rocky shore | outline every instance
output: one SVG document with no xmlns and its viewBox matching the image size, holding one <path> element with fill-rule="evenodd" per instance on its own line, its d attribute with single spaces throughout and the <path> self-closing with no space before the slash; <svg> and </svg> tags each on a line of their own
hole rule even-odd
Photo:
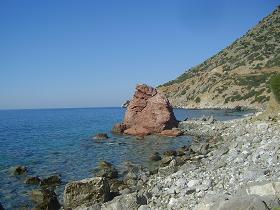
<svg viewBox="0 0 280 210">
<path fill-rule="evenodd" d="M 222 122 L 211 119 L 205 120 L 189 120 L 181 122 L 179 126 L 187 135 L 194 135 L 194 141 L 190 147 L 181 148 L 176 151 L 171 151 L 164 153 L 162 159 L 158 153 L 156 160 L 160 161 L 158 170 L 148 171 L 139 167 L 131 167 L 127 172 L 124 178 L 118 186 L 121 186 L 113 199 L 108 197 L 112 185 L 103 178 L 94 178 L 87 181 L 98 183 L 98 187 L 89 189 L 102 189 L 90 195 L 86 186 L 86 194 L 81 196 L 83 190 L 78 186 L 79 192 L 66 187 L 64 196 L 67 200 L 69 196 L 68 191 L 72 192 L 72 200 L 83 197 L 83 201 L 75 205 L 73 209 L 137 209 L 141 210 L 156 209 L 194 209 L 198 210 L 247 209 L 275 209 L 280 208 L 280 168 L 279 164 L 280 150 L 280 120 L 259 120 L 255 117 L 248 117 L 243 119 Z M 98 196 L 97 201 L 92 200 L 93 195 Z M 86 183 L 83 179 L 78 185 Z"/>
</svg>

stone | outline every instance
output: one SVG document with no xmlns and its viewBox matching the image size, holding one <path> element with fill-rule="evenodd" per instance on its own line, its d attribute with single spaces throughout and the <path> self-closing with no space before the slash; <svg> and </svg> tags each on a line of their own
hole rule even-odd
<svg viewBox="0 0 280 210">
<path fill-rule="evenodd" d="M 170 175 L 176 172 L 177 170 L 176 161 L 177 160 L 173 159 L 168 166 L 163 167 L 159 167 L 158 171 L 158 175 L 161 177 L 165 177 Z"/>
<path fill-rule="evenodd" d="M 160 134 L 160 135 L 170 137 L 175 137 L 183 135 L 183 132 L 181 130 L 177 129 L 171 129 L 167 130 L 163 130 Z"/>
<path fill-rule="evenodd" d="M 269 196 L 276 196 L 276 195 L 280 196 L 280 182 L 263 182 L 265 183 L 261 183 L 253 184 L 251 185 L 246 188 L 246 193 L 249 195 Z"/>
<path fill-rule="evenodd" d="M 112 210 L 129 209 L 133 210 L 136 209 L 136 210 L 142 205 L 146 205 L 147 203 L 146 197 L 137 195 L 137 193 L 129 193 L 131 194 L 126 194 L 115 197 L 113 200 L 102 205 L 102 210 Z"/>
<path fill-rule="evenodd" d="M 163 157 L 161 161 L 161 166 L 165 166 L 169 165 L 172 160 L 174 160 L 174 157 L 172 156 L 165 156 L 167 157 Z"/>
<path fill-rule="evenodd" d="M 98 171 L 96 175 L 101 177 L 105 177 L 111 179 L 117 178 L 118 176 L 118 172 L 116 168 L 109 162 L 105 161 L 101 161 L 99 164 L 99 166 Z"/>
<path fill-rule="evenodd" d="M 37 190 L 32 190 L 31 195 L 32 200 L 36 203 L 35 210 L 43 209 L 52 210 L 56 210 L 60 209 L 61 205 L 59 203 L 56 195 L 55 192 L 48 189 L 35 189 Z"/>
<path fill-rule="evenodd" d="M 90 178 L 72 182 L 68 183 L 65 187 L 64 194 L 64 205 L 66 209 L 69 208 L 75 208 L 82 205 L 89 206 L 99 203 L 103 203 L 108 201 L 110 197 L 110 187 L 108 181 L 103 177 L 93 177 L 95 178 Z"/>
<path fill-rule="evenodd" d="M 193 188 L 199 185 L 200 183 L 200 181 L 198 180 L 190 180 L 187 184 L 187 185 L 189 188 Z"/>
<path fill-rule="evenodd" d="M 192 143 L 190 147 L 190 151 L 196 154 L 206 155 L 208 153 L 209 147 L 209 143 L 203 142 L 196 142 Z"/>
<path fill-rule="evenodd" d="M 239 196 L 231 198 L 227 200 L 221 200 L 221 199 L 213 203 L 201 203 L 196 210 L 238 210 L 236 209 L 245 210 L 252 210 L 250 209 L 257 210 L 261 210 L 278 209 L 280 206 L 278 202 L 273 200 L 273 198 L 265 198 L 260 196 L 254 195 L 242 195 L 244 196 Z M 269 203 L 272 208 L 268 208 L 267 203 Z"/>
<path fill-rule="evenodd" d="M 178 122 L 175 117 L 172 107 L 169 102 L 167 98 L 163 94 L 159 92 L 154 88 L 143 84 L 136 86 L 136 91 L 133 98 L 128 107 L 125 115 L 124 122 L 125 128 L 123 132 L 125 134 L 139 136 L 143 136 L 155 133 L 160 133 L 164 130 L 172 129 L 178 126 Z"/>
<path fill-rule="evenodd" d="M 40 185 L 43 186 L 56 186 L 60 184 L 61 184 L 61 179 L 59 175 L 54 175 L 50 176 L 41 180 Z"/>
<path fill-rule="evenodd" d="M 123 123 L 117 123 L 117 125 L 116 123 L 112 129 L 112 133 L 119 134 L 123 134 L 123 132 L 127 129 L 125 124 Z"/>
<path fill-rule="evenodd" d="M 13 175 L 17 176 L 18 175 L 22 175 L 26 174 L 28 170 L 26 166 L 16 166 L 11 168 L 12 174 Z"/>
<path fill-rule="evenodd" d="M 159 153 L 157 152 L 155 152 L 152 156 L 151 155 L 149 159 L 152 161 L 160 161 L 162 159 Z"/>
<path fill-rule="evenodd" d="M 32 177 L 27 177 L 24 182 L 25 184 L 38 185 L 42 182 L 41 181 L 40 177 L 36 176 L 30 176 Z"/>
<path fill-rule="evenodd" d="M 109 138 L 107 134 L 105 133 L 99 133 L 95 135 L 94 138 L 94 139 L 98 140 L 102 140 L 107 139 Z"/>
<path fill-rule="evenodd" d="M 166 156 L 176 156 L 177 154 L 178 153 L 174 150 L 168 150 L 164 152 L 163 155 Z"/>
</svg>

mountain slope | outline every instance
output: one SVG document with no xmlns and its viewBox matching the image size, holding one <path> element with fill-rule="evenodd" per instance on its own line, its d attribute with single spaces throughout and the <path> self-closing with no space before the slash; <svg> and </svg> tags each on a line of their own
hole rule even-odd
<svg viewBox="0 0 280 210">
<path fill-rule="evenodd" d="M 177 107 L 200 108 L 232 108 L 238 105 L 253 108 L 264 108 L 269 100 L 271 90 L 269 84 L 270 77 L 280 71 L 280 9 L 278 8 L 271 14 L 265 18 L 256 26 L 239 39 L 229 46 L 201 64 L 187 71 L 176 79 L 159 86 L 158 89 L 166 94 L 173 106 Z"/>
</svg>

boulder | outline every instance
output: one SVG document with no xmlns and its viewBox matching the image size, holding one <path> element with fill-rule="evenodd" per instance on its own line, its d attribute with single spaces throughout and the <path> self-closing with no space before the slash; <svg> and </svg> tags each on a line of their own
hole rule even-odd
<svg viewBox="0 0 280 210">
<path fill-rule="evenodd" d="M 160 134 L 160 135 L 170 137 L 175 137 L 183 135 L 183 132 L 180 130 L 176 128 L 175 129 L 163 130 Z"/>
<path fill-rule="evenodd" d="M 95 135 L 93 139 L 100 140 L 108 139 L 109 138 L 107 134 L 105 133 L 99 133 Z"/>
<path fill-rule="evenodd" d="M 163 155 L 166 156 L 176 156 L 177 154 L 178 153 L 174 150 L 168 150 L 164 152 Z"/>
<path fill-rule="evenodd" d="M 51 176 L 50 176 L 44 179 L 42 179 L 40 185 L 43 186 L 56 186 L 60 184 L 61 184 L 61 179 L 59 175 L 53 175 Z"/>
<path fill-rule="evenodd" d="M 118 134 L 122 134 L 126 129 L 126 125 L 123 123 L 118 123 L 116 124 L 115 124 L 112 130 L 113 133 Z"/>
<path fill-rule="evenodd" d="M 48 189 L 35 189 L 37 190 L 32 190 L 31 195 L 32 200 L 36 203 L 36 204 L 35 208 L 32 209 L 36 210 L 44 209 L 49 210 L 57 210 L 61 207 L 59 203 L 56 195 L 55 192 Z"/>
<path fill-rule="evenodd" d="M 273 198 L 267 197 L 263 197 L 255 195 L 244 195 L 242 196 L 238 196 L 225 200 L 220 199 L 213 202 L 202 202 L 197 206 L 196 210 L 238 210 L 236 209 L 245 210 L 261 210 L 278 209 L 280 206 L 277 200 Z M 268 207 L 268 203 L 269 205 L 271 208 Z"/>
<path fill-rule="evenodd" d="M 27 171 L 28 171 L 26 166 L 16 166 L 11 168 L 12 174 L 12 175 L 16 175 L 14 176 L 19 175 L 23 175 L 27 173 Z"/>
<path fill-rule="evenodd" d="M 151 161 L 160 161 L 162 159 L 159 153 L 157 152 L 155 152 L 150 158 Z"/>
<path fill-rule="evenodd" d="M 110 163 L 106 161 L 101 161 L 99 164 L 98 173 L 97 171 L 97 176 L 104 177 L 111 179 L 117 178 L 118 176 L 118 172 L 116 168 Z"/>
<path fill-rule="evenodd" d="M 119 196 L 116 197 L 111 201 L 103 205 L 101 209 L 111 210 L 131 209 L 132 210 L 136 209 L 137 210 L 141 205 L 145 205 L 147 204 L 147 200 L 144 196 L 140 195 L 137 195 L 137 193 L 129 193 L 131 194 L 126 194 Z"/>
<path fill-rule="evenodd" d="M 36 176 L 30 176 L 32 177 L 27 177 L 24 182 L 25 184 L 38 185 L 39 185 L 41 181 L 40 177 Z"/>
<path fill-rule="evenodd" d="M 171 129 L 178 126 L 178 122 L 175 117 L 171 106 L 168 100 L 162 93 L 158 92 L 155 88 L 142 84 L 136 86 L 136 91 L 133 98 L 128 107 L 125 115 L 124 124 L 121 125 L 121 128 L 124 128 L 123 131 L 124 134 L 139 136 L 143 136 L 155 133 L 160 133 L 164 130 Z M 120 127 L 120 124 L 117 124 L 114 128 L 113 130 L 117 130 L 115 127 Z"/>
<path fill-rule="evenodd" d="M 103 177 L 93 177 L 95 178 L 90 178 L 72 182 L 68 183 L 65 187 L 64 194 L 64 203 L 65 209 L 70 208 L 75 208 L 79 206 L 90 206 L 95 204 L 107 202 L 110 198 L 110 187 L 108 181 Z"/>
</svg>

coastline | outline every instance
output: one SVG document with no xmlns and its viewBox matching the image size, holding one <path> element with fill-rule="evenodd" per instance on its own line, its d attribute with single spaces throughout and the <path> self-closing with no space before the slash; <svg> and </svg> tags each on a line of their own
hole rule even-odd
<svg viewBox="0 0 280 210">
<path fill-rule="evenodd" d="M 254 117 L 247 117 L 247 118 L 223 122 L 219 121 L 212 122 L 190 121 L 181 122 L 180 127 L 187 134 L 204 136 L 195 143 L 198 148 L 203 148 L 203 144 L 208 144 L 209 148 L 205 155 L 198 149 L 197 153 L 180 166 L 174 156 L 168 166 L 160 167 L 157 174 L 151 175 L 141 188 L 135 192 L 118 196 L 111 201 L 102 205 L 100 209 L 114 209 L 115 206 L 126 208 L 131 205 L 136 209 L 195 209 L 199 210 L 206 209 L 220 209 L 216 206 L 222 206 L 233 205 L 239 203 L 246 205 L 253 199 L 257 199 L 255 203 L 249 205 L 261 205 L 260 202 L 266 202 L 273 206 L 278 205 L 272 202 L 279 194 L 280 173 L 278 159 L 280 154 L 278 143 L 280 140 L 280 121 L 270 121 L 258 120 Z M 242 196 L 241 200 L 236 198 Z"/>
</svg>

